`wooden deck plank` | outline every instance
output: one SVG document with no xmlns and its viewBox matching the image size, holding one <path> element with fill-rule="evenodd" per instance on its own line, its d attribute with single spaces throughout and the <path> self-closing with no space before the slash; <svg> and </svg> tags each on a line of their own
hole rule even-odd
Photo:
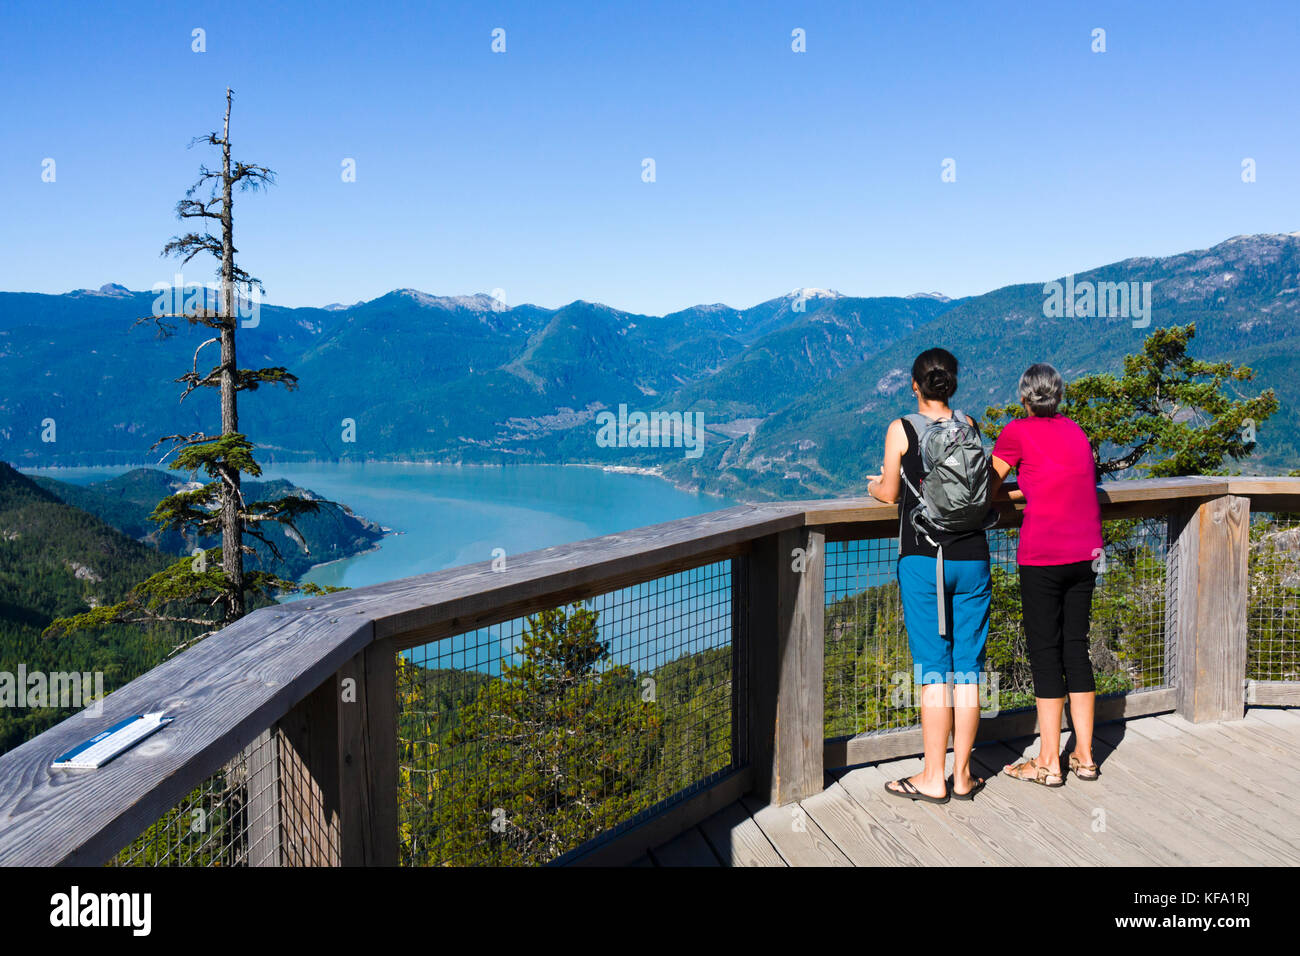
<svg viewBox="0 0 1300 956">
<path fill-rule="evenodd" d="M 1139 770 L 1149 789 L 1164 796 L 1170 809 L 1181 808 L 1194 815 L 1201 832 L 1222 836 L 1243 857 L 1265 865 L 1291 864 L 1300 863 L 1300 850 L 1293 846 L 1275 843 L 1252 819 L 1250 807 L 1243 803 L 1243 791 L 1213 774 L 1195 768 L 1188 770 L 1178 757 L 1171 756 L 1164 742 L 1153 741 L 1127 728 L 1125 733 L 1111 724 L 1097 727 L 1097 738 L 1113 745 L 1117 740 L 1126 764 Z M 1102 773 L 1108 772 L 1103 762 Z"/>
<path fill-rule="evenodd" d="M 1093 866 L 1115 865 L 1132 860 L 1133 856 L 1110 845 L 1116 841 L 1101 842 L 1092 830 L 1092 810 L 1082 811 L 1060 799 L 1060 791 L 1013 779 L 1001 772 L 1005 764 L 1022 760 L 1027 751 L 1037 749 L 1036 741 L 1025 741 L 1018 747 L 1012 744 L 1000 744 L 978 748 L 972 754 L 972 771 L 988 780 L 984 794 L 995 788 L 1016 805 L 1021 814 L 1031 817 L 1047 835 L 1055 857 L 1054 864 Z"/>
<path fill-rule="evenodd" d="M 1239 772 L 1252 779 L 1280 787 L 1282 793 L 1290 795 L 1287 803 L 1295 805 L 1294 793 L 1300 790 L 1300 766 L 1295 765 L 1295 747 L 1282 741 L 1273 739 L 1255 729 L 1224 724 L 1188 724 L 1185 734 L 1209 755 L 1213 755 L 1220 767 L 1220 773 Z"/>
<path fill-rule="evenodd" d="M 1164 740 L 1176 738 L 1181 734 L 1177 728 L 1162 720 L 1144 720 L 1125 721 L 1126 730 L 1133 731 L 1146 738 L 1156 740 Z M 1184 721 L 1190 725 L 1192 725 L 1192 721 Z"/>
<path fill-rule="evenodd" d="M 1104 739 L 1097 737 L 1094 742 L 1094 753 L 1103 770 L 1094 799 L 1105 813 L 1106 826 L 1110 826 L 1118 814 L 1121 821 L 1131 820 L 1147 834 L 1143 844 L 1152 848 L 1163 865 L 1227 865 L 1234 857 L 1234 849 L 1231 843 L 1204 832 L 1195 822 L 1182 818 L 1188 812 L 1180 807 L 1171 808 L 1162 797 L 1149 791 L 1141 777 L 1126 767 Z M 1151 820 L 1162 821 L 1158 828 L 1152 828 Z"/>
<path fill-rule="evenodd" d="M 973 754 L 974 771 L 990 781 L 973 802 L 952 801 L 944 805 L 909 803 L 884 795 L 885 782 L 920 771 L 920 758 L 896 760 L 833 772 L 825 792 L 784 807 L 761 806 L 752 795 L 720 812 L 692 832 L 726 865 L 1140 865 L 1206 866 L 1300 864 L 1300 805 L 1291 796 L 1300 782 L 1295 743 L 1300 742 L 1300 714 L 1272 711 L 1263 719 L 1254 710 L 1245 720 L 1193 723 L 1169 714 L 1098 726 L 1095 745 L 1103 776 L 1096 784 L 1068 778 L 1065 788 L 1048 789 L 1005 779 L 1001 766 L 1037 749 L 1036 737 L 979 746 Z M 1093 828 L 1097 810 L 1104 810 L 1104 827 Z M 654 861 L 662 862 L 668 850 L 653 850 Z"/>
<path fill-rule="evenodd" d="M 660 867 L 717 867 L 721 865 L 713 850 L 696 827 L 692 827 L 670 841 L 651 851 L 652 860 Z"/>
<path fill-rule="evenodd" d="M 923 860 L 888 828 L 880 823 L 857 804 L 837 780 L 820 793 L 802 800 L 801 804 L 815 822 L 855 866 L 923 866 Z"/>
<path fill-rule="evenodd" d="M 1188 733 L 1207 733 L 1225 739 L 1275 761 L 1280 761 L 1291 769 L 1296 756 L 1296 743 L 1290 736 L 1263 722 L 1253 722 L 1248 719 L 1241 721 L 1189 725 Z"/>
<path fill-rule="evenodd" d="M 736 802 L 703 821 L 699 828 L 724 866 L 783 866 L 787 865 L 746 809 L 740 802 Z"/>
<path fill-rule="evenodd" d="M 928 865 L 1010 865 L 1016 862 L 1014 856 L 990 840 L 981 838 L 977 830 L 966 825 L 964 820 L 954 821 L 952 816 L 930 812 L 930 808 L 926 805 L 890 797 L 883 790 L 890 778 L 878 766 L 870 765 L 842 771 L 837 780 L 863 811 L 895 834 L 919 858 Z"/>
<path fill-rule="evenodd" d="M 1161 744 L 1188 766 L 1194 765 L 1222 780 L 1228 781 L 1253 797 L 1250 804 L 1252 811 L 1257 814 L 1256 822 L 1270 822 L 1279 828 L 1269 830 L 1290 843 L 1300 851 L 1295 835 L 1300 833 L 1300 807 L 1295 798 L 1296 788 L 1300 786 L 1300 770 L 1258 754 L 1248 747 L 1220 742 L 1224 739 L 1193 730 L 1183 731 L 1171 723 L 1161 723 L 1164 728 L 1173 731 L 1174 736 L 1163 738 Z M 1151 728 L 1145 727 L 1140 732 L 1149 733 Z M 1203 725 L 1189 724 L 1192 729 Z"/>
<path fill-rule="evenodd" d="M 953 822 L 968 829 L 979 828 L 985 835 L 985 840 L 1013 854 L 1017 862 L 1023 865 L 1058 865 L 1061 861 L 1052 836 L 1043 825 L 1016 805 L 1013 795 L 987 785 L 974 801 L 966 802 L 951 801 L 944 806 L 926 805 L 923 809 L 932 814 L 947 813 Z M 915 774 L 921 770 L 923 763 L 920 758 L 906 758 L 876 765 L 888 779 L 897 779 Z"/>
<path fill-rule="evenodd" d="M 1109 796 L 1103 798 L 1108 821 L 1118 815 L 1139 821 L 1156 847 L 1164 852 L 1166 865 L 1242 865 L 1245 861 L 1232 838 L 1217 827 L 1206 827 L 1199 808 L 1190 808 L 1149 786 L 1150 767 L 1116 752 L 1114 747 L 1101 735 L 1095 735 L 1094 753 L 1102 772 L 1102 780 L 1108 787 Z"/>
<path fill-rule="evenodd" d="M 1264 739 L 1279 743 L 1285 747 L 1295 749 L 1300 742 L 1300 738 L 1294 733 L 1285 728 L 1249 715 L 1241 721 L 1224 722 L 1223 726 L 1234 726 L 1247 730 L 1252 734 Z"/>
<path fill-rule="evenodd" d="M 1172 752 L 1181 753 L 1187 758 L 1185 769 L 1212 772 L 1217 780 L 1222 782 L 1231 775 L 1238 774 L 1272 784 L 1289 781 L 1300 784 L 1300 765 L 1294 760 L 1295 748 L 1300 739 L 1263 722 L 1233 721 L 1192 723 L 1174 714 L 1166 714 L 1155 720 L 1136 723 L 1129 728 L 1144 739 L 1164 746 Z M 1295 800 L 1287 800 L 1286 809 L 1294 808 Z"/>
<path fill-rule="evenodd" d="M 989 762 L 1003 761 L 997 768 L 999 785 L 1025 787 L 1032 793 L 1021 795 L 1027 799 L 1035 792 L 1052 803 L 1065 826 L 1082 838 L 1091 842 L 1110 864 L 1143 866 L 1162 865 L 1169 862 L 1168 851 L 1151 838 L 1138 814 L 1128 814 L 1115 819 L 1108 814 L 1103 818 L 1098 815 L 1100 791 L 1088 783 L 1074 788 L 1068 784 L 1060 788 L 1050 789 L 1010 779 L 1000 770 L 1005 764 L 1022 760 L 1025 753 L 1001 744 L 996 747 L 982 748 L 980 763 L 987 768 Z"/>
<path fill-rule="evenodd" d="M 764 804 L 747 795 L 742 802 L 769 841 L 789 866 L 853 866 L 851 862 L 797 802 L 781 807 Z"/>
<path fill-rule="evenodd" d="M 1300 735 L 1300 717 L 1293 709 L 1275 708 L 1252 708 L 1247 715 L 1281 729 Z"/>
</svg>

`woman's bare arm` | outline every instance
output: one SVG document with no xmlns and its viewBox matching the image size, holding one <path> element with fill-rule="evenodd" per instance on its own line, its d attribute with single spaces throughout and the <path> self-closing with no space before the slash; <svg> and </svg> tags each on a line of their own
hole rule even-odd
<svg viewBox="0 0 1300 956">
<path fill-rule="evenodd" d="M 995 456 L 990 456 L 991 464 L 991 471 L 990 500 L 996 500 L 1004 482 L 1011 469 L 1010 464 Z M 1006 497 L 1012 501 L 1020 501 L 1024 499 L 1024 494 L 1017 487 L 1008 491 Z"/>
<path fill-rule="evenodd" d="M 884 453 L 884 460 L 881 473 L 872 477 L 868 486 L 868 494 L 885 503 L 893 503 L 898 500 L 901 488 L 901 459 L 907 448 L 907 439 L 901 419 L 892 422 L 887 430 Z"/>
</svg>

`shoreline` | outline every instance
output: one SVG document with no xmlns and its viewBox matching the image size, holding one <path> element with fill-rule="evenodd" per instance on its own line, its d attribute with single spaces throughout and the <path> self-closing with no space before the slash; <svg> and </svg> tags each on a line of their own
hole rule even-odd
<svg viewBox="0 0 1300 956">
<path fill-rule="evenodd" d="M 260 481 L 270 480 L 264 472 L 275 471 L 286 473 L 295 467 L 391 465 L 447 469 L 504 469 L 517 466 L 532 467 L 596 469 L 608 474 L 636 475 L 658 479 L 678 491 L 698 497 L 743 504 L 751 502 L 710 490 L 686 486 L 665 475 L 660 466 L 609 465 L 596 462 L 513 462 L 503 463 L 416 461 L 405 459 L 330 460 L 324 459 L 288 460 L 263 463 L 264 474 L 253 480 Z M 46 475 L 57 479 L 60 473 L 112 470 L 122 473 L 141 468 L 158 471 L 171 472 L 166 466 L 150 463 L 99 465 L 55 465 L 19 467 L 21 473 Z M 369 547 L 355 553 L 312 564 L 301 574 L 292 579 L 301 585 L 317 569 L 380 551 L 387 537 L 407 532 L 380 525 L 382 536 Z M 303 481 L 309 482 L 310 476 L 295 477 L 295 483 L 308 490 Z M 326 499 L 354 514 L 345 502 Z M 376 524 L 373 519 L 364 518 Z"/>
<path fill-rule="evenodd" d="M 384 539 L 391 535 L 402 534 L 406 532 L 389 530 L 370 547 L 352 554 L 311 565 L 300 577 L 294 579 L 296 583 L 302 583 L 304 577 L 317 569 L 379 551 L 382 547 Z"/>
<path fill-rule="evenodd" d="M 502 469 L 514 467 L 568 467 L 597 469 L 610 474 L 633 474 L 656 478 L 667 483 L 675 489 L 684 493 L 719 499 L 728 499 L 740 504 L 757 504 L 758 498 L 740 498 L 705 489 L 688 486 L 665 475 L 660 466 L 609 465 L 595 462 L 519 462 L 502 463 L 418 461 L 403 459 L 367 459 L 363 460 L 303 459 L 286 462 L 274 461 L 263 463 L 263 471 L 295 465 L 393 465 L 450 468 L 469 468 Z M 169 468 L 159 464 L 140 463 L 120 465 L 86 465 L 14 466 L 21 472 L 67 471 L 120 468 L 126 471 L 142 468 L 167 472 Z M 252 480 L 268 480 L 263 476 Z"/>
</svg>

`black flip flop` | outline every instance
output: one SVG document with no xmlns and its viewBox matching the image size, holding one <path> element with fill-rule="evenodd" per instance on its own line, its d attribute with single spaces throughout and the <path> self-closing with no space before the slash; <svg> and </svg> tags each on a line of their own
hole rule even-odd
<svg viewBox="0 0 1300 956">
<path fill-rule="evenodd" d="M 901 778 L 893 782 L 904 789 L 896 790 L 886 784 L 885 789 L 887 793 L 902 799 L 940 804 L 946 804 L 950 798 L 950 791 L 945 793 L 943 797 L 936 797 L 925 794 L 913 785 L 908 778 Z"/>
<path fill-rule="evenodd" d="M 957 793 L 953 788 L 954 786 L 952 778 L 948 778 L 947 784 L 951 795 L 953 799 L 969 801 L 974 799 L 975 795 L 983 789 L 987 782 L 985 779 L 978 779 L 976 783 L 970 790 L 965 793 Z"/>
</svg>

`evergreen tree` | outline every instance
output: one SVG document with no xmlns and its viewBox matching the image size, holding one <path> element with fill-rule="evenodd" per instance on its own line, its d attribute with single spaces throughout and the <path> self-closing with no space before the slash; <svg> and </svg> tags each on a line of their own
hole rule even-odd
<svg viewBox="0 0 1300 956">
<path fill-rule="evenodd" d="M 234 192 L 256 191 L 274 183 L 274 173 L 266 167 L 232 160 L 230 130 L 232 92 L 228 87 L 223 128 L 192 141 L 220 148 L 221 164 L 216 170 L 201 165 L 199 178 L 175 207 L 179 220 L 200 219 L 203 229 L 172 238 L 161 255 L 181 257 L 183 266 L 204 253 L 216 258 L 220 290 L 218 308 L 210 308 L 207 296 L 193 296 L 178 313 L 142 317 L 136 324 L 153 323 L 162 338 L 176 334 L 176 319 L 214 332 L 195 349 L 193 367 L 175 380 L 185 386 L 181 401 L 201 387 L 219 390 L 221 425 L 217 434 L 168 435 L 152 446 L 170 445 L 164 458 L 176 455 L 169 468 L 192 473 L 203 472 L 208 480 L 199 488 L 174 494 L 160 501 L 150 518 L 166 529 L 197 537 L 220 535 L 222 545 L 179 560 L 136 586 L 124 601 L 50 623 L 47 635 L 128 622 L 165 622 L 200 629 L 203 637 L 245 615 L 250 598 L 265 602 L 278 593 L 299 590 L 314 594 L 340 589 L 298 584 L 264 571 L 246 572 L 243 558 L 255 550 L 245 542 L 245 534 L 263 542 L 278 559 L 280 551 L 260 530 L 269 522 L 280 523 L 294 540 L 302 542 L 294 518 L 319 510 L 317 502 L 295 495 L 248 503 L 241 492 L 241 476 L 261 476 L 250 440 L 239 430 L 238 394 L 270 383 L 296 390 L 297 378 L 284 367 L 238 368 L 236 342 L 240 306 L 263 292 L 261 282 L 236 264 L 234 238 Z M 199 372 L 199 355 L 211 345 L 219 345 L 220 360 L 206 372 Z M 220 236 L 210 231 L 213 224 L 219 225 Z"/>
<path fill-rule="evenodd" d="M 1122 375 L 1104 373 L 1084 376 L 1067 383 L 1061 411 L 1079 424 L 1091 441 L 1099 479 L 1138 468 L 1151 477 L 1220 474 L 1226 458 L 1238 461 L 1252 453 L 1257 427 L 1280 407 L 1272 388 L 1247 399 L 1224 394 L 1226 385 L 1253 380 L 1254 372 L 1250 367 L 1193 359 L 1187 348 L 1196 331 L 1195 324 L 1158 328 L 1147 337 L 1140 352 L 1125 356 Z M 1007 420 L 1026 415 L 1020 404 L 987 408 L 982 426 L 984 433 L 995 437 Z"/>
<path fill-rule="evenodd" d="M 659 749 L 659 708 L 641 698 L 631 668 L 610 665 L 609 646 L 598 637 L 597 612 L 578 604 L 541 612 L 528 619 L 513 663 L 504 664 L 500 678 L 484 682 L 439 743 L 433 726 L 424 726 L 422 747 L 403 756 L 436 760 L 441 772 L 420 775 L 404 765 L 404 803 L 415 802 L 414 811 L 403 814 L 403 835 L 417 850 L 409 861 L 418 863 L 523 865 L 547 862 L 651 805 L 657 797 L 655 788 L 642 785 Z"/>
</svg>

